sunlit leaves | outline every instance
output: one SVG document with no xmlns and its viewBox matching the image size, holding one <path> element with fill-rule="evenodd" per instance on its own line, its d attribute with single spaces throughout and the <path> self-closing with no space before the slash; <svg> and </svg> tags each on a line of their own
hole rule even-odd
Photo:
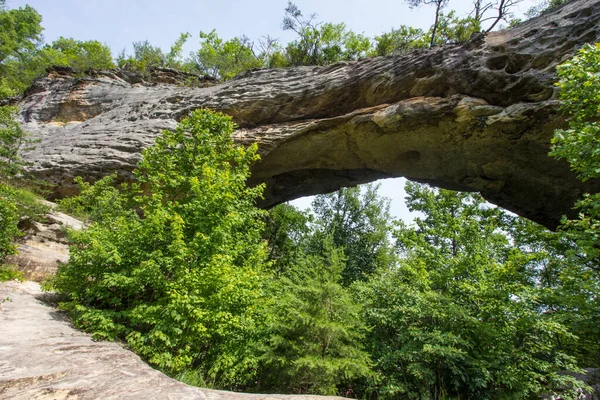
<svg viewBox="0 0 600 400">
<path fill-rule="evenodd" d="M 266 249 L 260 237 L 263 212 L 253 205 L 263 187 L 248 188 L 245 184 L 251 163 L 258 159 L 255 145 L 247 149 L 234 145 L 231 136 L 234 126 L 229 117 L 199 109 L 183 120 L 174 131 L 165 131 L 156 141 L 155 145 L 143 151 L 136 175 L 137 183 L 120 191 L 112 187 L 110 177 L 92 186 L 82 183 L 82 194 L 65 205 L 88 213 L 93 221 L 87 231 L 73 232 L 70 262 L 61 266 L 53 282 L 54 288 L 70 297 L 64 307 L 72 312 L 75 323 L 102 338 L 120 337 L 127 340 L 132 349 L 163 370 L 176 374 L 197 364 L 202 365 L 201 376 L 213 385 L 236 385 L 250 379 L 253 371 L 246 343 L 256 332 L 256 317 L 263 292 Z"/>
</svg>

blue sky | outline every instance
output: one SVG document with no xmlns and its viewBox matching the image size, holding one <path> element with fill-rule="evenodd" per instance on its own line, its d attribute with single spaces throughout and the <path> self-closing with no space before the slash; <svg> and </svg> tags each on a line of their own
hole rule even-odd
<svg viewBox="0 0 600 400">
<path fill-rule="evenodd" d="M 198 32 L 215 30 L 224 39 L 245 35 L 257 43 L 260 36 L 269 35 L 285 43 L 294 37 L 291 32 L 282 32 L 281 25 L 287 0 L 222 0 L 218 1 L 194 0 L 24 0 L 7 0 L 8 8 L 16 8 L 29 4 L 43 16 L 44 37 L 47 42 L 51 42 L 61 36 L 84 40 L 98 40 L 108 45 L 116 56 L 124 47 L 129 53 L 132 42 L 147 40 L 153 45 L 167 50 L 183 31 L 192 35 L 183 51 L 187 53 L 198 48 Z M 307 15 L 316 13 L 321 21 L 337 23 L 344 22 L 350 30 L 372 36 L 377 35 L 402 25 L 408 25 L 426 30 L 433 23 L 433 6 L 425 6 L 412 10 L 402 0 L 296 0 L 295 4 Z M 404 179 L 383 180 L 380 193 L 392 200 L 391 215 L 408 220 L 412 219 L 404 203 Z M 450 0 L 447 10 L 455 9 L 461 16 L 470 13 L 472 1 L 464 0 Z M 537 0 L 525 0 L 514 8 L 517 14 L 526 12 Z M 309 206 L 310 200 L 302 199 L 293 203 L 303 208 Z"/>
<path fill-rule="evenodd" d="M 72 37 L 82 40 L 96 39 L 109 45 L 115 53 L 137 41 L 146 40 L 165 49 L 171 45 L 181 32 L 191 32 L 194 36 L 192 42 L 197 42 L 199 30 L 208 31 L 216 29 L 219 35 L 227 39 L 244 34 L 255 40 L 266 33 L 285 42 L 293 37 L 291 33 L 281 31 L 281 24 L 287 0 L 256 0 L 252 1 L 232 0 L 210 1 L 198 0 L 77 0 L 7 0 L 8 6 L 12 8 L 30 4 L 43 16 L 44 35 L 49 42 L 61 36 Z M 295 1 L 305 15 L 316 13 L 321 21 L 344 22 L 352 30 L 373 36 L 403 24 L 426 29 L 433 23 L 433 6 L 426 6 L 412 10 L 401 0 L 299 0 Z M 455 9 L 463 16 L 471 10 L 471 0 L 451 0 L 446 10 Z M 515 11 L 525 12 L 534 0 L 525 0 Z"/>
</svg>

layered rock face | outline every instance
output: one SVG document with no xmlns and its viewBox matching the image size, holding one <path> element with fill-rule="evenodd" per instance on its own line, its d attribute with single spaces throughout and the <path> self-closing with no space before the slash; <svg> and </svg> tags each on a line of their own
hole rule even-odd
<svg viewBox="0 0 600 400">
<path fill-rule="evenodd" d="M 20 103 L 24 128 L 43 139 L 35 151 L 26 154 L 32 172 L 56 184 L 56 196 L 73 193 L 72 177 L 79 175 L 92 181 L 114 171 L 124 180 L 129 179 L 143 147 L 148 146 L 162 129 L 171 129 L 190 111 L 203 106 L 230 114 L 240 127 L 235 138 L 240 143 L 258 142 L 262 159 L 253 169 L 252 183 L 267 182 L 265 206 L 310 194 L 321 193 L 382 178 L 401 176 L 447 188 L 480 192 L 489 201 L 553 228 L 562 214 L 566 214 L 583 191 L 599 191 L 598 181 L 581 185 L 565 163 L 547 157 L 553 130 L 564 125 L 554 87 L 556 66 L 573 55 L 585 43 L 600 40 L 600 1 L 579 0 L 506 31 L 474 36 L 465 44 L 415 51 L 398 56 L 339 63 L 330 66 L 251 71 L 223 84 L 197 88 L 181 87 L 163 78 L 160 83 L 135 82 L 114 72 L 101 72 L 81 79 L 60 73 L 37 81 Z"/>
</svg>

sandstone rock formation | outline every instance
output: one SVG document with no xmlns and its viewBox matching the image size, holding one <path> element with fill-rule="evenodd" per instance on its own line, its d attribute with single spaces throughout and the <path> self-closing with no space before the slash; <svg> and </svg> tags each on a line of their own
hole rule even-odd
<svg viewBox="0 0 600 400">
<path fill-rule="evenodd" d="M 18 254 L 7 257 L 6 263 L 16 265 L 19 270 L 24 273 L 26 279 L 39 282 L 57 272 L 58 262 L 67 262 L 69 255 L 67 232 L 68 229 L 80 230 L 85 225 L 79 220 L 55 210 L 56 204 L 46 202 L 51 211 L 44 217 L 44 221 L 33 221 L 29 220 L 21 221 L 19 227 L 26 234 L 18 240 Z"/>
<path fill-rule="evenodd" d="M 487 200 L 552 227 L 583 191 L 598 191 L 598 181 L 581 185 L 565 164 L 547 157 L 552 130 L 565 124 L 554 91 L 555 66 L 572 56 L 585 43 L 600 40 L 600 2 L 596 0 L 577 0 L 554 11 L 506 31 L 474 36 L 466 43 L 427 50 L 416 50 L 399 56 L 338 63 L 330 66 L 251 71 L 220 85 L 191 89 L 170 84 L 135 83 L 114 72 L 100 72 L 84 79 L 61 74 L 38 80 L 20 103 L 24 127 L 43 139 L 37 150 L 26 155 L 33 172 L 57 185 L 56 196 L 73 192 L 72 179 L 76 174 L 92 180 L 113 172 L 128 180 L 143 147 L 148 146 L 161 129 L 172 129 L 190 110 L 204 106 L 231 114 L 240 127 L 235 139 L 242 143 L 259 142 L 262 161 L 254 168 L 252 182 L 267 182 L 265 206 L 304 195 L 318 193 L 386 177 L 401 176 L 448 188 L 480 192 Z"/>
<path fill-rule="evenodd" d="M 294 399 L 311 400 L 324 399 L 322 396 L 256 395 L 204 389 L 189 386 L 170 378 L 145 364 L 138 356 L 114 342 L 95 342 L 89 335 L 74 329 L 64 315 L 39 300 L 45 297 L 36 283 L 0 282 L 0 301 L 7 298 L 11 299 L 0 304 L 0 399 L 23 400 L 91 399 L 190 399 L 211 400 Z"/>
</svg>

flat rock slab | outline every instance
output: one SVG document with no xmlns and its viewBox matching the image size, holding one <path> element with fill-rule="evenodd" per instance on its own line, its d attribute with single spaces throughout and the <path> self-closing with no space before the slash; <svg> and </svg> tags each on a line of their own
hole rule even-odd
<svg viewBox="0 0 600 400">
<path fill-rule="evenodd" d="M 286 399 L 291 398 L 316 399 L 322 396 L 301 396 L 248 394 L 202 389 L 183 384 L 151 368 L 136 355 L 117 343 L 93 341 L 90 335 L 74 329 L 64 314 L 41 301 L 46 295 L 41 292 L 39 284 L 32 282 L 13 282 L 0 283 L 0 299 L 11 299 L 0 304 L 0 399 L 193 399 L 238 400 L 257 399 Z"/>
</svg>

